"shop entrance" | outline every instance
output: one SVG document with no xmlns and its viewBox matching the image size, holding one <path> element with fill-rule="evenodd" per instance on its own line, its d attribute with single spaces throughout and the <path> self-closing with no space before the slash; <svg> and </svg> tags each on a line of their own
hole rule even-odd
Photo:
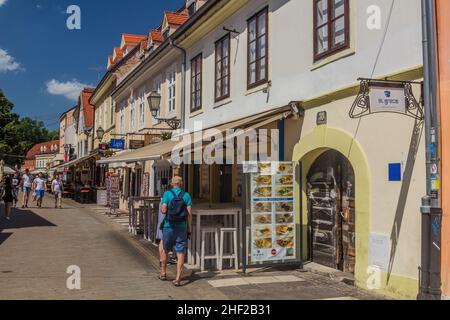
<svg viewBox="0 0 450 320">
<path fill-rule="evenodd" d="M 315 160 L 307 176 L 308 209 L 310 258 L 314 262 L 349 273 L 354 273 L 355 269 L 356 247 L 355 230 L 355 175 L 351 164 L 345 156 L 334 150 L 328 150 Z"/>
</svg>

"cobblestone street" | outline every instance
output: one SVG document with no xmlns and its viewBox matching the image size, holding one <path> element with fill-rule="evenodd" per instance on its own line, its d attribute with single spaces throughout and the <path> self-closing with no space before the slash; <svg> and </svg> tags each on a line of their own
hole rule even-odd
<svg viewBox="0 0 450 320">
<path fill-rule="evenodd" d="M 185 300 L 228 299 L 376 299 L 381 298 L 313 273 L 301 273 L 297 271 L 281 271 L 259 272 L 245 278 L 235 273 L 226 273 L 222 276 L 206 274 L 189 274 L 181 288 L 174 288 L 170 282 L 161 282 L 158 278 L 158 260 L 148 248 L 150 244 L 144 244 L 128 235 L 126 228 L 122 225 L 89 207 L 80 205 L 68 200 L 64 201 L 62 210 L 53 209 L 48 196 L 42 209 L 13 210 L 12 221 L 3 220 L 3 207 L 0 222 L 0 299 L 167 299 Z M 67 279 L 70 275 L 66 273 L 68 266 L 77 265 L 81 268 L 81 290 L 68 290 L 66 284 Z"/>
</svg>

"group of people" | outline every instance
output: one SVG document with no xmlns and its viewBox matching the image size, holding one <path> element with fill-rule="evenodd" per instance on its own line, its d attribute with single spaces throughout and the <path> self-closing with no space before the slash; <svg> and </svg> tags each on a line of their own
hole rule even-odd
<svg viewBox="0 0 450 320">
<path fill-rule="evenodd" d="M 31 192 L 32 194 L 32 200 L 35 201 L 38 208 L 42 208 L 42 205 L 45 194 L 48 190 L 47 181 L 42 173 L 39 173 L 37 177 L 34 178 L 27 168 L 22 176 L 18 172 L 12 176 L 5 176 L 1 184 L 0 199 L 5 203 L 5 217 L 7 220 L 11 220 L 11 212 L 13 207 L 16 208 L 19 201 L 19 192 L 22 192 L 22 209 L 28 208 Z M 63 182 L 57 173 L 51 184 L 51 192 L 55 198 L 55 208 L 61 208 L 61 201 L 64 189 Z"/>
</svg>

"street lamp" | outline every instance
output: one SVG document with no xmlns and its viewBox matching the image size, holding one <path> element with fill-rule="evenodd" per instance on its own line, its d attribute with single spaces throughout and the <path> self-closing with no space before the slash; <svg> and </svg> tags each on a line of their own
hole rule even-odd
<svg viewBox="0 0 450 320">
<path fill-rule="evenodd" d="M 105 133 L 104 129 L 101 126 L 97 129 L 96 134 L 97 132 L 97 137 L 98 137 L 100 141 L 102 141 Z"/>
<path fill-rule="evenodd" d="M 181 121 L 178 119 L 174 118 L 170 119 L 166 119 L 158 118 L 158 114 L 160 110 L 161 100 L 161 95 L 157 92 L 153 91 L 148 95 L 147 99 L 150 109 L 152 115 L 159 123 L 164 122 L 172 129 L 175 130 L 179 129 L 181 125 Z"/>
<path fill-rule="evenodd" d="M 161 96 L 158 92 L 152 91 L 147 98 L 151 113 L 154 118 L 156 118 L 158 115 L 159 109 L 160 111 Z"/>
</svg>

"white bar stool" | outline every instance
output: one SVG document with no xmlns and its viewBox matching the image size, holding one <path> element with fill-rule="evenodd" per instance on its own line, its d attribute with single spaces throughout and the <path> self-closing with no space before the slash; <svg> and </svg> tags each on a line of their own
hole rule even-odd
<svg viewBox="0 0 450 320">
<path fill-rule="evenodd" d="M 218 267 L 219 271 L 222 271 L 223 267 L 223 260 L 226 259 L 230 259 L 232 262 L 234 259 L 234 265 L 236 270 L 239 270 L 238 253 L 238 237 L 237 228 L 221 228 L 220 231 L 220 250 Z M 233 252 L 229 253 L 226 254 L 228 255 L 224 255 L 224 252 L 225 234 L 230 233 L 231 233 L 233 237 L 232 238 L 233 245 L 232 246 Z"/>
<path fill-rule="evenodd" d="M 200 265 L 202 273 L 205 269 L 205 260 L 216 260 L 216 263 L 219 264 L 219 229 L 217 228 L 205 228 L 201 230 L 201 250 Z M 214 235 L 215 247 L 215 254 L 213 255 L 206 255 L 206 247 L 205 249 L 206 243 L 206 235 L 208 234 L 212 234 Z"/>
</svg>

